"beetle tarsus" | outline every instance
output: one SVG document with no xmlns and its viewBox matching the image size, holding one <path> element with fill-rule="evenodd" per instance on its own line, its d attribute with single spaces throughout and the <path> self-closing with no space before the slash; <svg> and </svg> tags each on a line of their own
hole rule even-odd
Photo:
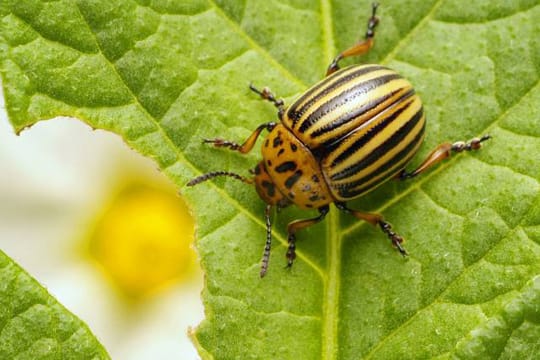
<svg viewBox="0 0 540 360">
<path fill-rule="evenodd" d="M 357 218 L 365 221 L 375 226 L 378 225 L 385 235 L 389 238 L 393 245 L 403 256 L 407 256 L 408 254 L 406 250 L 402 245 L 404 239 L 399 235 L 392 230 L 392 226 L 387 222 L 383 218 L 381 215 L 372 213 L 366 213 L 351 209 L 347 207 L 346 203 L 342 202 L 335 202 L 336 207 L 340 210 L 347 213 L 352 215 Z"/>
<path fill-rule="evenodd" d="M 236 151 L 241 148 L 241 145 L 237 143 L 219 138 L 215 138 L 213 139 L 203 139 L 203 143 L 209 144 L 213 144 L 216 147 L 225 147 L 230 149 Z"/>
<path fill-rule="evenodd" d="M 251 90 L 257 94 L 263 99 L 268 101 L 274 104 L 274 105 L 278 110 L 278 116 L 281 120 L 285 111 L 284 106 L 284 100 L 282 99 L 277 99 L 275 96 L 268 87 L 265 87 L 261 90 L 257 89 L 253 84 L 254 83 L 250 83 L 249 86 L 250 90 Z"/>
<path fill-rule="evenodd" d="M 367 39 L 374 37 L 374 30 L 377 25 L 379 21 L 379 19 L 376 15 L 376 11 L 379 5 L 380 4 L 375 2 L 373 3 L 372 4 L 372 16 L 369 18 L 368 23 L 367 29 L 365 37 Z"/>
<path fill-rule="evenodd" d="M 481 149 L 481 143 L 485 141 L 490 139 L 492 137 L 488 134 L 486 134 L 479 138 L 474 138 L 467 142 L 459 141 L 452 144 L 451 150 L 455 152 L 469 151 Z"/>
<path fill-rule="evenodd" d="M 404 241 L 404 239 L 399 235 L 392 230 L 392 226 L 388 223 L 382 219 L 378 221 L 379 226 L 381 229 L 387 236 L 391 241 L 393 246 L 398 249 L 401 255 L 406 256 L 408 256 L 408 252 L 406 250 L 402 245 Z"/>
</svg>

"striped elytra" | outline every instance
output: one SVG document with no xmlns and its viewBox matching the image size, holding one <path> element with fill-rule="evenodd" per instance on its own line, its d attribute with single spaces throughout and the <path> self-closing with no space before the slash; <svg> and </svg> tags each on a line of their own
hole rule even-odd
<svg viewBox="0 0 540 360">
<path fill-rule="evenodd" d="M 396 72 L 381 65 L 355 65 L 339 70 L 339 61 L 346 57 L 366 54 L 373 45 L 374 31 L 379 21 L 376 15 L 378 4 L 374 3 L 364 39 L 336 56 L 327 69 L 326 77 L 303 93 L 288 107 L 267 88 L 259 90 L 250 84 L 250 89 L 277 108 L 279 121 L 260 124 L 242 144 L 217 138 L 203 140 L 217 147 L 224 147 L 244 154 L 252 150 L 261 132 L 265 130 L 270 132 L 262 144 L 262 159 L 252 171 L 253 177 L 247 177 L 228 171 L 215 171 L 200 175 L 187 184 L 192 186 L 218 176 L 225 176 L 254 185 L 259 196 L 266 204 L 265 214 L 266 238 L 260 273 L 261 278 L 266 274 L 269 262 L 272 236 L 271 213 L 272 208 L 280 209 L 293 204 L 305 209 L 315 209 L 320 213 L 316 217 L 291 221 L 287 226 L 287 266 L 291 267 L 296 257 L 296 232 L 319 222 L 324 219 L 333 203 L 337 209 L 380 228 L 402 255 L 408 255 L 402 245 L 403 239 L 381 215 L 350 209 L 346 202 L 368 192 L 389 179 L 407 180 L 415 177 L 455 152 L 476 150 L 491 136 L 487 135 L 465 142 L 443 143 L 436 147 L 416 169 L 408 171 L 404 168 L 417 152 L 423 141 L 426 120 L 421 101 L 410 83 Z"/>
<path fill-rule="evenodd" d="M 401 171 L 417 151 L 423 139 L 425 120 L 421 102 L 410 83 L 394 71 L 380 65 L 354 65 L 334 73 L 312 87 L 301 96 L 284 112 L 283 123 L 318 159 L 325 179 L 335 200 L 344 201 L 364 194 Z"/>
</svg>

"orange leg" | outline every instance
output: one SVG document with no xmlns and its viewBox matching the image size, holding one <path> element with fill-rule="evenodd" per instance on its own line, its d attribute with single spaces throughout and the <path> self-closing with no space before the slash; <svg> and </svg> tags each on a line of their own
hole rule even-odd
<svg viewBox="0 0 540 360">
<path fill-rule="evenodd" d="M 275 121 L 259 125 L 252 134 L 241 145 L 237 143 L 219 138 L 209 139 L 204 139 L 202 142 L 214 144 L 215 147 L 226 147 L 234 151 L 237 151 L 243 154 L 247 153 L 251 151 L 256 142 L 257 139 L 262 131 L 266 129 L 270 132 L 276 125 Z M 285 110 L 284 107 L 284 101 L 275 97 L 268 87 L 263 88 L 263 90 L 259 90 L 250 83 L 249 88 L 265 100 L 272 102 L 277 109 L 278 107 L 278 116 L 281 120 Z"/>
<path fill-rule="evenodd" d="M 291 267 L 296 256 L 295 250 L 296 248 L 295 244 L 296 240 L 295 233 L 299 230 L 304 228 L 315 224 L 323 220 L 327 214 L 329 210 L 329 206 L 328 205 L 318 208 L 320 215 L 314 218 L 302 220 L 297 220 L 292 222 L 288 224 L 287 228 L 288 234 L 288 249 L 286 255 L 288 262 L 286 267 Z"/>
<path fill-rule="evenodd" d="M 490 135 L 485 135 L 480 138 L 475 138 L 468 142 L 459 141 L 454 143 L 455 144 L 445 143 L 441 144 L 435 148 L 421 164 L 412 172 L 407 172 L 404 168 L 397 176 L 398 179 L 403 180 L 412 178 L 423 172 L 429 168 L 450 156 L 453 151 L 457 153 L 465 151 L 471 151 L 479 149 L 481 147 L 481 143 L 491 138 Z"/>
<path fill-rule="evenodd" d="M 273 122 L 269 122 L 261 125 L 257 127 L 255 131 L 248 137 L 242 145 L 229 141 L 220 138 L 210 139 L 204 139 L 203 142 L 208 143 L 214 144 L 215 147 L 227 147 L 233 151 L 237 151 L 243 154 L 247 153 L 252 150 L 253 146 L 255 145 L 256 141 L 260 134 L 264 129 L 271 131 L 277 124 Z"/>
<path fill-rule="evenodd" d="M 335 204 L 338 209 L 347 213 L 348 213 L 361 220 L 363 220 L 375 226 L 378 225 L 391 241 L 394 247 L 396 247 L 403 256 L 407 256 L 407 251 L 403 248 L 402 244 L 404 240 L 401 236 L 395 233 L 392 229 L 391 225 L 383 219 L 382 215 L 370 213 L 364 213 L 359 211 L 353 210 L 348 208 L 344 202 L 336 202 Z"/>
<path fill-rule="evenodd" d="M 327 76 L 333 73 L 339 69 L 339 61 L 346 57 L 361 55 L 366 53 L 373 47 L 374 30 L 380 20 L 375 16 L 377 8 L 379 4 L 377 3 L 372 3 L 372 15 L 368 21 L 367 29 L 364 40 L 359 42 L 353 46 L 337 55 L 329 66 L 326 74 Z"/>
</svg>

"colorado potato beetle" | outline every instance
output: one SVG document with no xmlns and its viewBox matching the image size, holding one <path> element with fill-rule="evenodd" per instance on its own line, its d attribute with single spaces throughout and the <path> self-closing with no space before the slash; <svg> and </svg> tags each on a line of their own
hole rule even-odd
<svg viewBox="0 0 540 360">
<path fill-rule="evenodd" d="M 225 147 L 244 154 L 251 151 L 263 129 L 270 132 L 262 144 L 262 161 L 255 166 L 252 178 L 225 171 L 210 172 L 191 180 L 187 185 L 192 186 L 218 176 L 228 176 L 254 185 L 261 199 L 267 204 L 265 212 L 266 226 L 266 239 L 260 273 L 262 278 L 267 272 L 271 246 L 271 208 L 276 207 L 280 209 L 293 204 L 306 209 L 316 209 L 320 212 L 317 217 L 289 222 L 287 228 L 288 235 L 287 266 L 291 267 L 296 256 L 296 231 L 322 221 L 329 211 L 329 204 L 333 203 L 340 210 L 380 228 L 402 255 L 408 255 L 402 244 L 403 240 L 379 214 L 361 212 L 349 208 L 346 202 L 370 191 L 391 178 L 403 180 L 412 178 L 449 156 L 453 152 L 477 150 L 491 136 L 485 135 L 467 142 L 444 143 L 436 147 L 414 171 L 406 171 L 405 167 L 417 152 L 423 141 L 426 120 L 421 100 L 410 83 L 396 72 L 384 66 L 374 64 L 364 65 L 353 65 L 340 70 L 339 61 L 346 57 L 366 54 L 373 45 L 374 31 L 380 19 L 376 18 L 377 3 L 373 3 L 364 39 L 336 56 L 327 69 L 326 77 L 302 94 L 292 105 L 285 107 L 283 100 L 276 98 L 268 88 L 259 90 L 250 84 L 250 89 L 277 107 L 279 122 L 263 123 L 241 144 L 217 138 L 203 141 L 218 147 Z"/>
</svg>

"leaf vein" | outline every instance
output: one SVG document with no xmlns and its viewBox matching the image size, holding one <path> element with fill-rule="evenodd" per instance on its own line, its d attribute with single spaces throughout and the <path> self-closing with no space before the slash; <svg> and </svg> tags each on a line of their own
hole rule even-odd
<svg viewBox="0 0 540 360">
<path fill-rule="evenodd" d="M 451 20 L 437 19 L 436 21 L 441 23 L 453 25 L 487 25 L 491 23 L 503 20 L 506 20 L 515 16 L 528 13 L 540 5 L 535 4 L 535 5 L 518 10 L 499 17 L 492 18 L 477 22 L 473 21 L 469 21 L 459 22 L 457 18 L 455 21 Z"/>
<path fill-rule="evenodd" d="M 471 156 L 468 154 L 458 154 L 458 156 L 453 156 L 445 162 L 441 164 L 435 169 L 418 180 L 412 185 L 384 203 L 377 209 L 374 211 L 380 212 L 399 202 L 402 199 L 414 191 L 419 189 L 421 185 L 428 181 L 435 176 L 448 168 L 458 159 L 463 156 Z M 511 110 L 519 105 L 522 100 L 538 86 L 540 85 L 539 81 L 520 97 L 522 98 L 503 112 L 496 118 L 481 132 L 477 136 L 483 135 L 496 126 L 500 120 L 506 117 Z M 351 225 L 347 228 L 343 230 L 343 234 L 348 234 L 365 225 L 365 222 L 358 221 Z"/>
<path fill-rule="evenodd" d="M 233 297 L 229 295 L 221 295 L 223 294 L 218 295 L 208 292 L 208 296 L 213 298 L 220 299 L 218 298 L 229 300 L 247 308 L 247 309 L 255 314 L 262 316 L 269 317 L 284 315 L 287 316 L 302 319 L 318 321 L 322 321 L 320 317 L 313 315 L 309 315 L 297 314 L 287 311 L 282 310 L 273 312 L 267 312 L 255 309 L 247 303 L 244 302 L 237 298 Z"/>
<path fill-rule="evenodd" d="M 251 37 L 245 30 L 225 13 L 214 0 L 208 0 L 209 4 L 214 8 L 217 13 L 229 23 L 232 30 L 236 32 L 239 36 L 243 37 L 253 49 L 266 59 L 288 79 L 296 84 L 302 88 L 306 88 L 307 86 L 304 82 L 297 77 L 293 75 L 289 69 L 285 68 L 282 64 Z"/>
<path fill-rule="evenodd" d="M 423 18 L 421 18 L 419 22 L 411 28 L 409 32 L 402 37 L 398 43 L 394 46 L 393 50 L 389 52 L 381 62 L 383 64 L 387 64 L 391 60 L 395 58 L 396 54 L 398 54 L 402 47 L 404 47 L 421 27 L 430 20 L 432 19 L 433 15 L 437 10 L 440 6 L 444 0 L 438 0 L 426 14 Z"/>
<path fill-rule="evenodd" d="M 175 145 L 168 133 L 163 129 L 159 123 L 147 110 L 135 95 L 130 87 L 126 84 L 124 80 L 119 74 L 113 62 L 105 56 L 94 33 L 92 31 L 88 22 L 79 9 L 80 16 L 86 23 L 89 29 L 94 35 L 94 39 L 102 55 L 112 69 L 117 75 L 131 95 L 135 102 L 142 110 L 148 119 L 156 124 L 164 139 L 176 155 L 176 159 L 169 165 L 165 164 L 165 169 L 170 168 L 175 163 L 182 163 L 186 165 L 196 173 L 202 173 L 202 171 L 186 158 Z M 250 212 L 236 200 L 234 199 L 223 189 L 211 182 L 211 186 L 213 186 L 218 194 L 241 212 L 251 219 L 262 228 L 265 228 L 265 224 L 260 219 Z M 321 269 L 310 259 L 300 251 L 297 251 L 297 255 L 310 266 L 324 279 L 324 275 Z M 285 245 L 286 241 L 281 236 L 273 234 L 275 238 Z"/>
<path fill-rule="evenodd" d="M 379 341 L 365 357 L 367 359 L 374 357 L 376 353 L 379 349 L 383 348 L 384 344 L 391 340 L 395 336 L 399 333 L 399 331 L 409 325 L 425 311 L 437 304 L 441 304 L 445 302 L 441 300 L 449 288 L 460 278 L 470 273 L 475 265 L 482 261 L 493 251 L 497 244 L 501 242 L 506 236 L 501 236 L 497 243 L 494 243 L 490 249 L 480 256 L 473 262 L 468 265 L 463 267 L 462 271 L 458 274 L 450 281 L 446 285 L 432 300 L 432 301 L 421 307 L 411 316 L 405 321 L 391 331 Z M 507 233 L 513 232 L 517 227 L 521 226 L 521 222 L 512 229 L 508 229 Z M 478 306 L 478 304 L 468 304 L 471 306 L 475 305 Z"/>
</svg>

